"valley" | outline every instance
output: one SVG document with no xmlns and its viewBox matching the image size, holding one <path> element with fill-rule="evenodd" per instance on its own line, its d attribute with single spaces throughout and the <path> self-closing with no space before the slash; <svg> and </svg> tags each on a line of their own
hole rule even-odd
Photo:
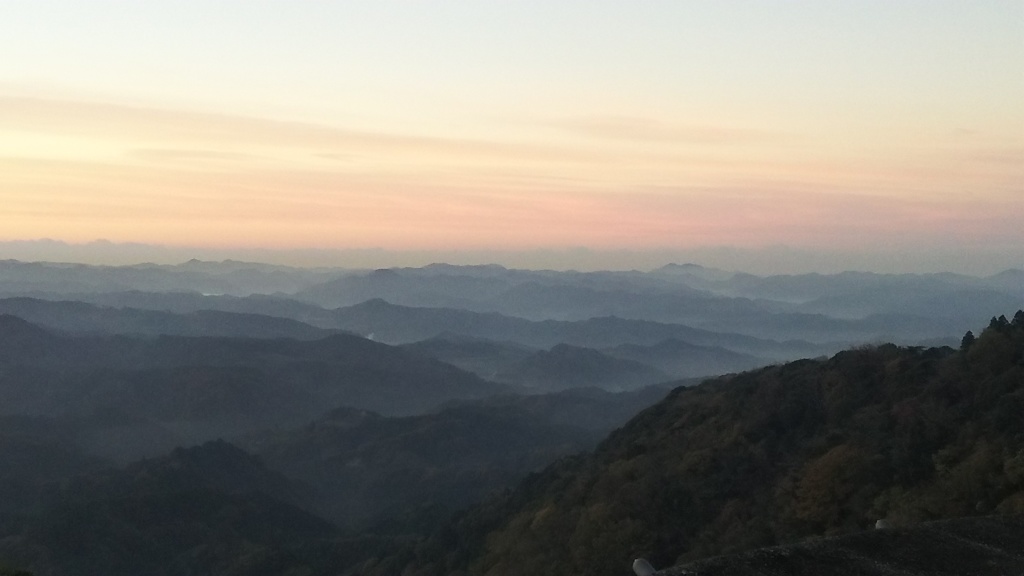
<svg viewBox="0 0 1024 576">
<path fill-rule="evenodd" d="M 646 272 L 584 273 L 445 266 L 383 271 L 303 270 L 231 262 L 109 269 L 7 261 L 0 268 L 0 564 L 41 574 L 408 574 L 624 574 L 635 555 L 664 567 L 757 548 L 867 530 L 880 518 L 909 527 L 928 520 L 1021 512 L 1020 424 L 1024 419 L 1024 312 L 1007 320 L 1000 306 L 1024 308 L 1024 287 L 997 277 L 851 275 L 759 278 L 687 265 Z M 899 291 L 916 291 L 935 308 L 907 306 Z M 966 316 L 982 312 L 993 319 L 983 331 Z"/>
</svg>

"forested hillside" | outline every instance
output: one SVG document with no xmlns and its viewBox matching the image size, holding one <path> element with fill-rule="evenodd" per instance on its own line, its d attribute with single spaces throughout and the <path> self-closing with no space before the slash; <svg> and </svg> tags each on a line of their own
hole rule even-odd
<svg viewBox="0 0 1024 576">
<path fill-rule="evenodd" d="M 779 576 L 783 575 L 874 576 L 1001 576 L 1024 573 L 1024 551 L 1021 547 L 1021 537 L 1024 533 L 1024 514 L 1005 514 L 968 517 L 927 522 L 911 526 L 871 530 L 835 537 L 810 539 L 797 544 L 759 549 L 712 558 L 669 568 L 659 573 L 665 576 Z"/>
<path fill-rule="evenodd" d="M 330 524 L 294 505 L 302 501 L 301 490 L 282 476 L 266 470 L 257 459 L 224 442 L 211 442 L 199 447 L 176 450 L 162 458 L 141 461 L 121 470 L 108 470 L 80 475 L 63 483 L 55 496 L 35 513 L 9 517 L 0 534 L 0 565 L 31 566 L 33 574 L 132 576 L 143 575 L 216 574 L 260 575 L 285 573 L 289 570 L 310 570 L 306 565 L 317 562 L 316 545 L 336 532 Z"/>
<path fill-rule="evenodd" d="M 886 345 L 848 350 L 826 360 L 805 360 L 713 380 L 696 387 L 678 389 L 613 434 L 591 455 L 566 459 L 527 479 L 515 490 L 468 511 L 429 539 L 400 553 L 367 562 L 352 574 L 460 574 L 513 575 L 622 574 L 633 557 L 645 556 L 658 566 L 744 549 L 866 529 L 882 518 L 896 525 L 974 514 L 1024 512 L 1024 310 L 1011 320 L 996 317 L 977 338 L 967 335 L 960 350 L 909 348 Z"/>
<path fill-rule="evenodd" d="M 12 316 L 0 314 L 0 415 L 34 415 L 78 420 L 79 442 L 92 453 L 124 462 L 140 457 L 159 454 L 173 447 L 280 426 L 303 424 L 332 408 L 346 406 L 377 411 L 386 415 L 422 413 L 451 400 L 479 398 L 510 391 L 512 387 L 492 383 L 447 364 L 356 336 L 337 334 L 317 340 L 161 336 L 153 337 L 59 334 Z"/>
<path fill-rule="evenodd" d="M 0 477 L 0 567 L 28 568 L 38 575 L 132 574 L 483 575 L 627 575 L 632 558 L 645 557 L 662 567 L 769 546 L 871 529 L 879 519 L 899 528 L 928 520 L 1024 512 L 1024 313 L 994 319 L 978 336 L 966 334 L 959 349 L 867 345 L 823 359 L 797 361 L 680 387 L 611 434 L 593 452 L 563 458 L 519 484 L 443 521 L 443 511 L 469 502 L 587 441 L 588 431 L 625 419 L 610 403 L 646 405 L 657 389 L 620 396 L 584 390 L 556 395 L 463 400 L 436 414 L 388 419 L 359 410 L 337 409 L 309 425 L 250 437 L 260 460 L 227 443 L 215 442 L 117 468 L 81 452 L 78 420 L 19 416 L 0 418 L 0 438 L 7 467 Z M 72 340 L 7 317 L 3 332 L 4 381 L 10 385 L 51 357 L 76 370 L 98 361 L 119 341 L 137 362 L 147 346 L 132 339 Z M 243 354 L 258 346 L 254 341 L 210 339 L 222 345 L 206 354 Z M 162 358 L 174 358 L 191 339 L 163 339 Z M 287 350 L 337 343 L 337 336 L 319 343 L 280 342 Z M 353 508 L 345 498 L 375 507 L 383 516 Z"/>
</svg>

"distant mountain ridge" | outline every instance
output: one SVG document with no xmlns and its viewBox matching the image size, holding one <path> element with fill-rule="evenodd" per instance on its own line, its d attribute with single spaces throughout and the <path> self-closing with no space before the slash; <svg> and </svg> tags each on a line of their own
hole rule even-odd
<svg viewBox="0 0 1024 576">
<path fill-rule="evenodd" d="M 56 576 L 205 574 L 339 576 L 488 574 L 621 574 L 636 555 L 664 566 L 745 570 L 754 562 L 846 552 L 847 548 L 789 546 L 737 556 L 743 550 L 869 529 L 879 518 L 899 528 L 935 518 L 1024 511 L 1024 394 L 1024 311 L 1009 320 L 999 314 L 1024 307 L 1024 270 L 982 276 L 854 272 L 759 276 L 679 263 L 652 270 L 581 272 L 446 264 L 373 270 L 305 269 L 233 261 L 111 267 L 7 261 L 0 261 L 0 574 L 10 565 Z M 933 539 L 910 535 L 911 545 L 932 546 Z M 879 543 L 870 530 L 853 541 Z M 723 374 L 702 384 L 694 378 Z"/>
<path fill-rule="evenodd" d="M 534 320 L 577 320 L 605 316 L 685 324 L 716 331 L 727 331 L 777 339 L 805 339 L 809 341 L 903 339 L 918 334 L 921 340 L 962 333 L 975 318 L 1024 306 L 1024 289 L 1014 282 L 1014 270 L 987 278 L 950 274 L 901 275 L 853 272 L 760 277 L 741 273 L 729 273 L 692 265 L 670 265 L 651 272 L 564 272 L 511 270 L 490 267 L 484 275 L 469 267 L 440 266 L 430 269 L 387 269 L 365 274 L 350 274 L 297 293 L 296 298 L 330 307 L 350 306 L 378 297 L 397 305 L 433 308 L 456 308 L 485 313 L 492 312 Z"/>
<path fill-rule="evenodd" d="M 715 332 L 682 325 L 609 317 L 600 317 L 571 322 L 550 320 L 538 322 L 492 313 L 479 313 L 465 310 L 441 308 L 422 308 L 394 305 L 379 298 L 353 306 L 334 310 L 336 326 L 386 342 L 398 344 L 428 339 L 443 333 L 455 333 L 476 338 L 511 341 L 536 348 L 548 348 L 561 344 L 566 344 L 601 349 L 627 343 L 653 345 L 672 338 L 706 346 L 719 346 L 772 358 L 791 358 L 806 355 L 816 356 L 832 348 L 801 341 L 778 342 L 739 334 Z"/>
<path fill-rule="evenodd" d="M 317 283 L 338 273 L 333 270 L 298 268 L 228 260 L 220 262 L 203 262 L 194 260 L 177 265 L 140 264 L 127 266 L 98 266 L 68 263 L 24 262 L 13 260 L 0 260 L 0 293 L 21 293 L 36 291 L 63 293 L 70 292 L 114 292 L 130 290 L 142 290 L 158 292 L 185 291 L 197 291 L 203 293 L 244 295 L 259 293 L 292 292 Z"/>
<path fill-rule="evenodd" d="M 312 326 L 292 319 L 266 315 L 209 310 L 199 310 L 183 314 L 123 307 L 104 307 L 73 301 L 54 301 L 20 297 L 16 298 L 0 298 L 0 312 L 17 316 L 46 327 L 68 333 L 101 334 L 203 336 L 265 338 L 289 338 L 307 340 L 319 339 L 338 332 Z"/>
<path fill-rule="evenodd" d="M 892 341 L 908 345 L 959 338 L 978 317 L 997 315 L 1001 310 L 1024 308 L 1024 271 L 1013 269 L 984 278 L 955 274 L 881 274 L 866 272 L 761 276 L 716 270 L 693 264 L 667 265 L 655 271 L 588 272 L 510 269 L 495 265 L 467 266 L 436 264 L 420 268 L 393 268 L 377 270 L 303 269 L 232 262 L 190 262 L 176 266 L 99 267 L 7 261 L 0 264 L 0 294 L 182 312 L 214 310 L 285 317 L 325 329 L 340 328 L 325 308 L 354 306 L 377 297 L 405 307 L 450 308 L 535 320 L 583 321 L 600 316 L 686 325 L 703 330 L 739 334 L 776 341 L 801 340 L 825 345 L 836 344 L 830 352 L 852 344 Z M 542 344 L 545 349 L 559 342 Z"/>
</svg>

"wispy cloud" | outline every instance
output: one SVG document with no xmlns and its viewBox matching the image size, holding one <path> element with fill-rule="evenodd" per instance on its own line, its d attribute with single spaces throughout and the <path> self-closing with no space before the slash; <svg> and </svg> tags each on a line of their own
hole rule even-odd
<svg viewBox="0 0 1024 576">
<path fill-rule="evenodd" d="M 0 157 L 0 203 L 4 208 L 3 233 L 9 238 L 55 236 L 78 242 L 103 237 L 118 241 L 293 247 L 306 246 L 462 249 L 526 249 L 574 246 L 639 249 L 704 245 L 759 246 L 769 244 L 828 246 L 937 241 L 946 238 L 1023 241 L 1019 170 L 1011 161 L 1019 148 L 969 144 L 915 156 L 887 157 L 808 153 L 803 142 L 782 153 L 787 135 L 748 129 L 693 127 L 628 117 L 590 117 L 552 124 L 565 132 L 601 141 L 573 143 L 571 138 L 533 141 L 496 134 L 493 139 L 460 139 L 427 135 L 372 133 L 298 122 L 100 103 L 0 97 L 0 136 L 40 135 L 40 151 L 50 134 L 62 146 L 51 154 Z M 99 152 L 75 156 L 68 148 L 93 144 Z M 972 187 L 983 186 L 984 202 L 973 202 Z M 994 162 L 977 154 L 995 152 Z"/>
<path fill-rule="evenodd" d="M 683 125 L 651 118 L 620 116 L 585 116 L 552 121 L 548 125 L 578 135 L 591 138 L 647 142 L 710 145 L 722 145 L 760 143 L 794 138 L 793 136 L 765 130 L 709 125 Z"/>
<path fill-rule="evenodd" d="M 158 163 L 168 162 L 173 163 L 226 163 L 251 162 L 260 160 L 261 156 L 236 152 L 229 152 L 212 150 L 192 149 L 175 149 L 141 148 L 129 150 L 126 154 L 129 158 Z"/>
<path fill-rule="evenodd" d="M 258 171 L 243 168 L 213 172 L 174 169 L 173 165 L 146 166 L 46 160 L 0 159 L 5 186 L 0 187 L 0 204 L 4 205 L 4 234 L 8 239 L 53 236 L 56 229 L 64 240 L 83 242 L 99 237 L 164 244 L 204 243 L 223 246 L 326 247 L 381 247 L 396 250 L 423 249 L 519 250 L 574 246 L 639 250 L 717 245 L 755 247 L 773 244 L 858 249 L 946 242 L 1024 244 L 1024 235 L 1019 224 L 1024 215 L 1019 199 L 981 203 L 941 196 L 895 197 L 836 187 L 824 190 L 811 183 L 752 182 L 742 186 L 635 186 L 597 191 L 573 181 L 532 181 L 516 186 L 496 182 L 431 179 L 421 174 L 359 173 L 273 169 Z"/>
<path fill-rule="evenodd" d="M 86 137 L 138 143 L 184 143 L 191 146 L 242 148 L 285 148 L 309 150 L 321 154 L 395 154 L 420 155 L 427 158 L 456 157 L 466 160 L 485 159 L 524 162 L 591 162 L 606 159 L 608 155 L 575 149 L 498 140 L 478 140 L 351 130 L 331 126 L 290 121 L 169 109 L 149 108 L 97 102 L 53 100 L 27 97 L 0 97 L 0 130 Z"/>
</svg>

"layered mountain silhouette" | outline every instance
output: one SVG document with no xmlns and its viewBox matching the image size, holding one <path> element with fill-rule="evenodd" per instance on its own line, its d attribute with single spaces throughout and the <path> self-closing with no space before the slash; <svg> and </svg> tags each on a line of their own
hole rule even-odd
<svg viewBox="0 0 1024 576">
<path fill-rule="evenodd" d="M 371 271 L 291 268 L 228 261 L 110 267 L 0 261 L 0 574 L 25 569 L 41 574 L 331 574 L 624 574 L 637 556 L 671 573 L 823 573 L 840 564 L 869 571 L 1015 573 L 1023 503 L 1024 311 L 1008 319 L 999 313 L 1024 307 L 1024 272 L 1011 270 L 985 278 L 952 274 L 751 276 L 683 263 L 648 272 L 526 271 L 493 266 L 436 265 Z"/>
<path fill-rule="evenodd" d="M 690 343 L 674 338 L 670 338 L 656 344 L 648 346 L 633 344 L 622 344 L 602 351 L 609 356 L 636 361 L 653 367 L 676 378 L 691 378 L 745 370 L 769 364 L 768 360 L 751 355 L 735 352 L 721 346 L 702 346 Z"/>
<path fill-rule="evenodd" d="M 414 560 L 394 556 L 379 560 L 377 573 L 449 574 L 461 571 L 491 574 L 621 574 L 631 557 L 643 556 L 659 567 L 756 547 L 869 529 L 879 520 L 898 525 L 985 513 L 1024 513 L 1024 434 L 1024 312 L 1018 312 L 1013 321 L 994 317 L 988 329 L 960 350 L 904 348 L 888 345 L 845 351 L 827 360 L 805 360 L 709 381 L 699 386 L 679 388 L 607 438 L 592 455 L 563 460 L 521 483 L 515 491 L 471 510 L 418 546 Z"/>
<path fill-rule="evenodd" d="M 0 260 L 0 292 L 11 294 L 35 292 L 64 293 L 105 293 L 135 290 L 154 292 L 194 291 L 203 293 L 245 295 L 257 293 L 293 292 L 328 280 L 338 272 L 332 270 L 299 268 L 229 260 L 218 262 L 206 262 L 195 260 L 176 265 L 141 264 L 128 266 L 95 266 L 82 264 L 35 262 L 21 262 L 14 260 Z"/>
<path fill-rule="evenodd" d="M 623 390 L 634 389 L 671 380 L 670 375 L 637 361 L 614 357 L 593 349 L 560 344 L 548 350 L 539 351 L 498 373 L 493 378 L 498 381 L 513 383 L 536 390 L 551 391 L 592 386 L 613 390 Z"/>
<path fill-rule="evenodd" d="M 120 437 L 143 450 L 149 437 L 153 445 L 147 450 L 164 450 L 179 442 L 191 442 L 273 426 L 307 421 L 323 412 L 325 407 L 346 405 L 395 415 L 422 412 L 454 399 L 479 398 L 512 390 L 508 386 L 495 384 L 441 362 L 358 337 L 340 334 L 317 340 L 187 337 L 67 336 L 55 334 L 12 316 L 0 316 L 0 367 L 5 379 L 0 391 L 0 409 L 4 414 L 57 415 L 89 420 L 96 425 L 84 439 L 100 454 L 113 457 L 122 447 Z"/>
<path fill-rule="evenodd" d="M 33 323 L 55 330 L 68 333 L 94 334 L 205 336 L 261 338 L 287 338 L 307 340 L 319 339 L 340 331 L 318 328 L 293 319 L 261 314 L 230 312 L 203 309 L 182 313 L 124 307 L 100 306 L 71 301 L 52 301 L 29 298 L 0 298 L 0 313 L 16 316 Z"/>
<path fill-rule="evenodd" d="M 538 352 L 535 348 L 511 342 L 500 342 L 452 333 L 442 333 L 437 336 L 401 345 L 401 347 L 419 354 L 443 361 L 485 378 L 494 379 L 501 373 L 526 360 Z"/>
<path fill-rule="evenodd" d="M 407 307 L 450 308 L 485 313 L 493 312 L 533 320 L 582 320 L 604 316 L 679 324 L 716 332 L 730 332 L 772 340 L 804 340 L 821 344 L 846 344 L 895 340 L 908 344 L 954 337 L 969 329 L 975 319 L 1024 306 L 1021 270 L 1010 270 L 985 278 L 953 274 L 879 274 L 860 272 L 771 276 L 763 277 L 686 265 L 669 265 L 651 272 L 570 272 L 515 270 L 494 266 L 432 266 L 371 271 L 288 268 L 236 262 L 191 262 L 176 266 L 99 267 L 8 261 L 0 263 L 0 294 L 182 312 L 206 309 L 286 317 L 324 328 L 338 328 L 322 310 L 355 305 L 376 298 Z"/>
<path fill-rule="evenodd" d="M 709 364 L 699 362 L 695 356 L 680 358 L 677 366 L 684 364 L 691 369 L 669 372 L 653 367 L 654 362 L 647 362 L 593 349 L 561 344 L 546 350 L 537 350 L 523 345 L 455 335 L 443 335 L 401 346 L 406 349 L 444 361 L 494 381 L 510 383 L 526 387 L 538 393 L 573 388 L 597 387 L 608 390 L 632 389 L 689 376 L 725 372 L 702 372 Z M 713 367 L 717 369 L 727 363 L 722 363 Z"/>
<path fill-rule="evenodd" d="M 492 313 L 477 313 L 465 310 L 398 306 L 379 299 L 375 299 L 357 305 L 335 310 L 335 326 L 385 342 L 399 344 L 434 338 L 442 334 L 453 334 L 495 341 L 508 341 L 535 348 L 548 348 L 561 344 L 595 348 L 605 348 L 625 344 L 653 345 L 673 338 L 704 346 L 717 346 L 744 353 L 773 358 L 790 358 L 821 354 L 831 347 L 800 341 L 779 341 L 761 339 L 739 334 L 702 330 L 683 325 L 610 317 L 602 317 L 573 322 L 549 320 L 538 322 Z"/>
</svg>

